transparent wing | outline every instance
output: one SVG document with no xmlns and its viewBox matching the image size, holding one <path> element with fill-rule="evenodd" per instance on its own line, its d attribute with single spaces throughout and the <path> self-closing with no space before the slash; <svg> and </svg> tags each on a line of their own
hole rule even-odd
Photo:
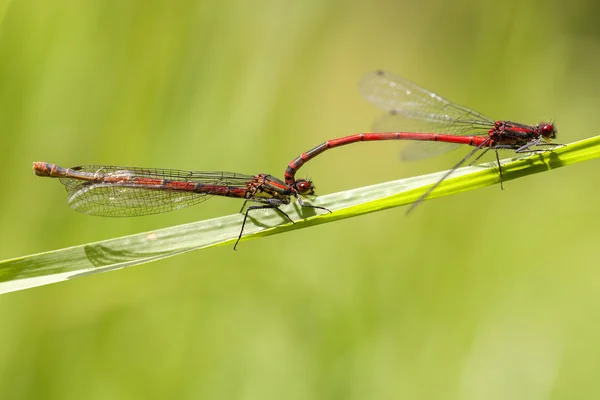
<svg viewBox="0 0 600 400">
<path fill-rule="evenodd" d="M 112 184 L 94 184 L 83 186 L 68 197 L 68 203 L 71 208 L 85 214 L 98 216 L 121 217 L 140 216 L 165 212 L 187 207 L 203 202 L 213 195 L 205 193 L 200 194 L 191 192 L 156 190 L 138 187 L 128 187 Z"/>
<path fill-rule="evenodd" d="M 453 134 L 463 134 L 469 130 L 483 130 L 492 128 L 494 124 L 493 120 L 477 112 L 449 101 L 436 94 L 425 89 L 405 79 L 383 71 L 376 71 L 366 75 L 360 83 L 360 90 L 364 97 L 376 106 L 389 112 L 387 117 L 382 117 L 382 122 L 389 117 L 390 121 L 385 124 L 389 126 L 393 125 L 397 117 L 402 117 L 430 123 L 437 125 L 437 129 L 444 129 L 445 132 Z M 443 128 L 454 128 L 455 130 Z"/>
<path fill-rule="evenodd" d="M 373 127 L 376 132 L 412 132 L 435 133 L 449 134 L 461 136 L 470 135 L 486 135 L 488 131 L 494 127 L 494 123 L 487 124 L 460 122 L 448 120 L 428 121 L 415 119 L 411 119 L 395 111 L 391 111 L 382 115 L 374 121 Z"/>
<path fill-rule="evenodd" d="M 493 120 L 477 112 L 449 101 L 405 79 L 383 71 L 375 71 L 366 75 L 360 83 L 360 90 L 364 97 L 378 107 L 388 111 L 374 122 L 374 130 L 378 132 L 415 132 L 447 134 L 464 136 L 469 135 L 486 135 L 488 131 L 494 127 Z M 455 149 L 461 145 L 442 142 L 414 142 L 407 145 L 400 156 L 404 160 L 418 160 L 442 154 Z"/>
<path fill-rule="evenodd" d="M 68 203 L 71 208 L 89 215 L 120 217 L 138 216 L 161 213 L 191 206 L 205 201 L 217 193 L 209 189 L 202 193 L 174 188 L 165 187 L 165 182 L 176 182 L 184 185 L 188 183 L 193 184 L 198 183 L 206 185 L 225 186 L 232 188 L 246 188 L 248 183 L 253 180 L 254 176 L 223 172 L 202 172 L 162 169 L 155 169 L 131 167 L 89 165 L 71 168 L 82 177 L 65 177 L 59 178 L 69 194 Z"/>
</svg>

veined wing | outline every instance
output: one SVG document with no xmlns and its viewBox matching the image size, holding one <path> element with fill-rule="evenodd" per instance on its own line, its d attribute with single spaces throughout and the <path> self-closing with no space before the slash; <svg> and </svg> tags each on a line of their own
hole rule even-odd
<svg viewBox="0 0 600 400">
<path fill-rule="evenodd" d="M 366 75 L 360 83 L 360 90 L 364 97 L 376 106 L 389 112 L 391 116 L 398 116 L 447 126 L 462 125 L 471 129 L 484 129 L 493 127 L 495 121 L 469 108 L 451 102 L 434 93 L 427 90 L 405 79 L 384 71 L 376 71 Z"/>
<path fill-rule="evenodd" d="M 434 133 L 465 136 L 470 135 L 486 135 L 488 131 L 494 127 L 493 120 L 477 112 L 449 101 L 440 96 L 405 79 L 384 71 L 375 71 L 366 75 L 360 83 L 360 90 L 364 97 L 378 107 L 388 112 L 376 120 L 374 127 L 375 132 L 411 132 Z M 401 155 L 402 159 L 409 160 L 416 160 L 438 155 L 457 148 L 458 144 L 441 142 L 414 142 L 406 146 Z"/>
<path fill-rule="evenodd" d="M 191 206 L 205 201 L 214 195 L 222 192 L 215 189 L 225 186 L 232 189 L 244 189 L 254 178 L 253 176 L 226 172 L 205 172 L 147 168 L 94 165 L 72 167 L 73 176 L 59 178 L 69 194 L 68 202 L 70 207 L 85 214 L 102 216 L 119 217 L 137 216 L 161 213 Z M 193 190 L 196 184 L 207 185 L 203 191 Z"/>
</svg>

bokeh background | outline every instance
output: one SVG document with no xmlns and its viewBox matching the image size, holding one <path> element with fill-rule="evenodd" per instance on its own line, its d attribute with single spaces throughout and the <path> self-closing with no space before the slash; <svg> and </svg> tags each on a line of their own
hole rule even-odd
<svg viewBox="0 0 600 400">
<path fill-rule="evenodd" d="M 241 243 L 238 253 L 227 246 L 190 253 L 164 261 L 0 296 L 0 390 L 4 399 L 132 399 L 136 398 L 225 399 L 554 399 L 600 397 L 600 276 L 598 252 L 598 162 L 589 162 L 508 182 L 503 193 L 497 186 L 427 202 L 408 218 L 402 208 Z M 57 181 L 33 177 L 30 163 L 43 160 L 66 166 L 98 163 L 282 175 L 288 161 L 326 139 L 368 130 L 379 112 L 359 96 L 356 84 L 367 71 L 384 68 L 491 116 L 532 123 L 550 119 L 557 121 L 560 142 L 569 142 L 598 134 L 597 116 L 600 105 L 600 34 L 598 4 L 593 1 L 321 1 L 61 0 L 51 1 L 0 1 L 0 157 L 3 167 L 0 189 L 0 260 L 238 212 L 239 201 L 216 198 L 198 207 L 153 217 L 118 219 L 86 217 L 67 208 L 64 189 Z M 335 150 L 306 165 L 299 175 L 310 175 L 322 194 L 449 168 L 460 153 L 414 163 L 399 162 L 400 142 L 360 144 Z"/>
</svg>

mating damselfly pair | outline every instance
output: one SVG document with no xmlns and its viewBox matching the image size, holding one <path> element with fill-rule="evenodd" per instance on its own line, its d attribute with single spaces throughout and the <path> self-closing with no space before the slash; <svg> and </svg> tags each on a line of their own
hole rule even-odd
<svg viewBox="0 0 600 400">
<path fill-rule="evenodd" d="M 472 164 L 488 151 L 493 149 L 498 164 L 500 182 L 502 186 L 502 169 L 497 151 L 506 149 L 521 153 L 549 151 L 564 145 L 550 142 L 558 135 L 553 123 L 542 122 L 536 125 L 529 125 L 503 120 L 494 120 L 463 106 L 451 102 L 407 80 L 382 71 L 375 71 L 364 78 L 359 86 L 363 96 L 387 113 L 377 121 L 374 133 L 361 133 L 326 141 L 292 160 L 285 169 L 283 181 L 269 174 L 250 175 L 226 172 L 186 171 L 182 170 L 99 165 L 88 165 L 66 168 L 44 162 L 33 163 L 35 175 L 58 178 L 69 193 L 68 203 L 71 208 L 89 215 L 120 217 L 148 215 L 179 209 L 203 202 L 213 196 L 239 198 L 256 204 L 246 208 L 240 231 L 234 246 L 234 250 L 241 238 L 250 211 L 261 209 L 274 209 L 292 223 L 295 222 L 279 207 L 290 203 L 293 196 L 300 206 L 330 212 L 327 208 L 310 205 L 302 197 L 315 194 L 311 180 L 295 179 L 298 169 L 310 160 L 329 149 L 363 141 L 402 140 L 433 143 L 417 143 L 404 149 L 404 158 L 417 159 L 440 154 L 461 145 L 472 146 L 472 150 L 449 170 L 442 178 L 428 189 L 407 211 L 412 210 L 455 170 L 468 162 Z M 412 131 L 402 130 L 408 118 L 420 124 Z"/>
</svg>

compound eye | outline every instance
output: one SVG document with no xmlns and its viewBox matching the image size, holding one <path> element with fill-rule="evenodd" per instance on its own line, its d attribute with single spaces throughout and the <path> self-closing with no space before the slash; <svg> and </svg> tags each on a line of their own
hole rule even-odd
<svg viewBox="0 0 600 400">
<path fill-rule="evenodd" d="M 551 124 L 544 124 L 541 126 L 541 130 L 542 136 L 552 139 L 556 137 L 556 131 L 555 127 Z"/>
<path fill-rule="evenodd" d="M 305 194 L 312 194 L 314 189 L 311 182 L 306 180 L 300 180 L 296 182 L 296 188 L 299 193 L 304 195 Z"/>
</svg>

